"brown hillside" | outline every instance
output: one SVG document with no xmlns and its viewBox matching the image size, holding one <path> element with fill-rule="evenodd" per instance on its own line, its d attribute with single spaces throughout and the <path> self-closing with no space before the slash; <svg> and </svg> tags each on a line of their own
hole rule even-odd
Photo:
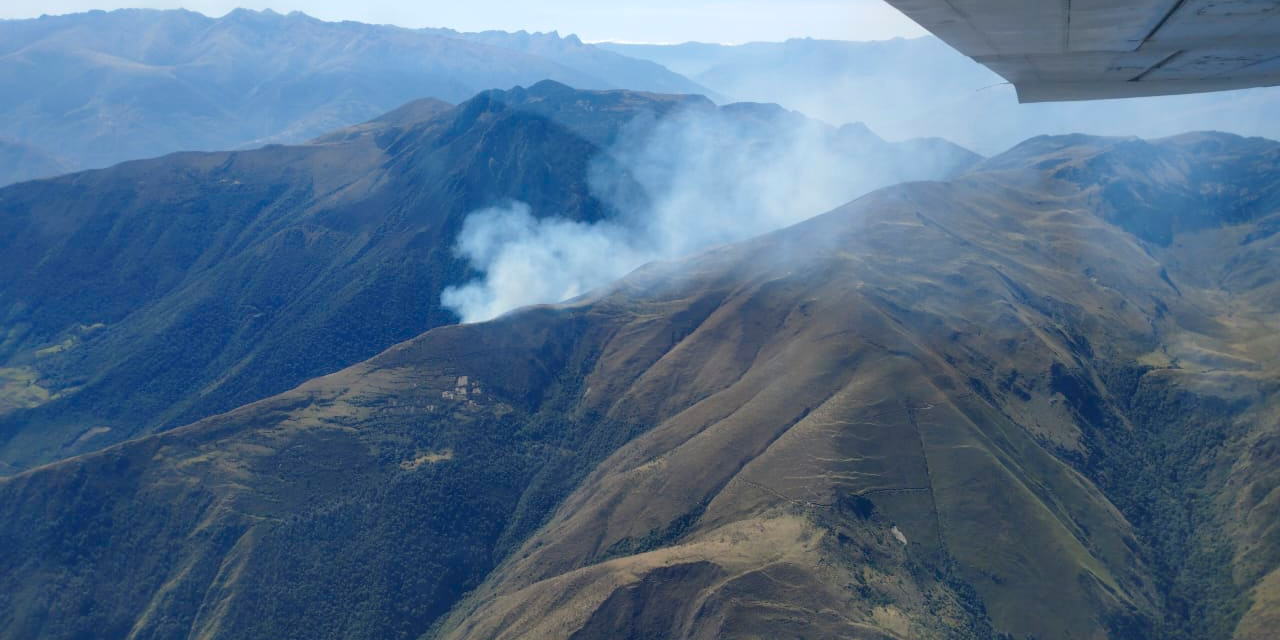
<svg viewBox="0 0 1280 640">
<path fill-rule="evenodd" d="M 1251 206 L 1154 244 L 1124 229 L 1112 195 L 1140 193 L 1153 203 L 1191 182 L 1244 189 L 1197 171 L 1223 163 L 1222 140 L 1151 142 L 1149 152 L 1182 159 L 1153 186 L 1140 171 L 1102 186 L 1089 167 L 1149 159 L 1122 141 L 1036 141 L 962 180 L 891 187 L 795 227 L 673 264 L 652 265 L 587 300 L 513 313 L 491 323 L 439 328 L 351 368 L 215 418 L 0 480 L 0 565 L 3 637 L 69 637 L 106 630 L 114 637 L 751 638 L 1265 638 L 1280 608 L 1280 541 L 1276 540 L 1278 422 L 1276 257 L 1280 242 L 1271 182 L 1247 184 Z M 1036 169 L 1018 168 L 1017 154 L 1037 158 Z M 1248 152 L 1247 162 L 1272 163 L 1270 155 Z"/>
</svg>

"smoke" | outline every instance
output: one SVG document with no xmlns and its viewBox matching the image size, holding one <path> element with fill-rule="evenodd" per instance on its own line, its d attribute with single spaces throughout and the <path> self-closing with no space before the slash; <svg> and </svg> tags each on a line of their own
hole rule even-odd
<svg viewBox="0 0 1280 640">
<path fill-rule="evenodd" d="M 1193 131 L 1214 130 L 1280 139 L 1280 88 L 1274 87 L 1184 95 L 1055 103 L 1019 104 L 1013 87 L 998 75 L 934 37 L 873 42 L 841 42 L 806 40 L 693 49 L 621 48 L 628 55 L 654 58 L 729 99 L 774 102 L 830 123 L 862 122 L 890 140 L 938 135 L 985 154 L 997 154 L 1035 135 L 1081 133 L 1096 135 L 1158 138 Z M 703 57 L 692 61 L 666 59 L 677 55 Z"/>
<path fill-rule="evenodd" d="M 589 224 L 558 218 L 536 219 L 526 203 L 514 202 L 507 206 L 473 212 L 465 221 L 456 246 L 457 253 L 486 274 L 486 278 L 458 287 L 448 287 L 442 294 L 442 304 L 457 313 L 465 323 L 490 319 L 508 310 L 542 302 L 554 302 L 576 297 L 649 259 L 645 252 L 634 247 L 633 233 L 612 223 Z"/>
<path fill-rule="evenodd" d="M 593 194 L 619 213 L 614 219 L 590 224 L 568 220 L 551 212 L 535 212 L 521 202 L 474 212 L 467 217 L 454 250 L 485 277 L 444 291 L 441 303 L 458 314 L 464 322 L 482 321 L 523 305 L 564 301 L 617 279 L 645 263 L 685 255 L 713 245 L 735 241 L 792 224 L 843 204 L 871 189 L 908 178 L 941 178 L 961 159 L 933 162 L 884 142 L 863 128 L 835 129 L 771 105 L 732 105 L 717 109 L 693 109 L 658 121 L 638 119 L 610 150 L 594 160 L 589 178 Z M 637 184 L 647 196 L 640 203 L 627 186 Z"/>
</svg>

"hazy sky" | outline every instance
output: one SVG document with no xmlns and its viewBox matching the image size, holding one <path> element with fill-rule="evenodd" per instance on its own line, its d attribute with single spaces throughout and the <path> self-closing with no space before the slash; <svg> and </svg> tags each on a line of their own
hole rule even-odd
<svg viewBox="0 0 1280 640">
<path fill-rule="evenodd" d="M 325 20 L 350 20 L 415 27 L 447 27 L 468 31 L 490 29 L 544 31 L 558 30 L 563 35 L 574 33 L 586 41 L 613 40 L 636 42 L 680 42 L 694 40 L 729 43 L 763 40 L 776 41 L 794 37 L 864 40 L 923 35 L 925 31 L 881 0 L 542 0 L 459 0 L 437 1 L 385 0 L 137 0 L 123 3 L 110 0 L 0 0 L 0 18 L 23 18 L 122 7 L 185 8 L 218 17 L 238 6 L 255 9 L 271 8 L 282 13 L 297 10 Z"/>
</svg>

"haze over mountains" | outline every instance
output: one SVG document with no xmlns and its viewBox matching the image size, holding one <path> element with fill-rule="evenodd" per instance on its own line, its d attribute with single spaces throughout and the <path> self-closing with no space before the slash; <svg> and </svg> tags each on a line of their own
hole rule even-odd
<svg viewBox="0 0 1280 640">
<path fill-rule="evenodd" d="M 1013 89 L 1002 78 L 933 37 L 866 42 L 850 42 L 798 39 L 780 43 L 752 43 L 736 46 L 696 43 L 676 45 L 639 45 L 602 43 L 597 46 L 637 58 L 655 61 L 731 99 L 778 103 L 831 123 L 863 122 L 888 139 L 929 136 L 943 137 L 985 154 L 999 153 L 1029 137 L 1045 134 L 1087 133 L 1105 135 L 1161 137 L 1193 130 L 1220 130 L 1248 136 L 1280 137 L 1280 89 L 1272 88 L 1195 95 L 1072 103 L 1018 105 Z"/>
<path fill-rule="evenodd" d="M 864 42 L 805 40 L 732 46 L 692 43 L 677 45 L 584 44 L 579 38 L 552 33 L 460 32 L 443 28 L 409 30 L 391 26 L 324 22 L 304 15 L 238 10 L 218 19 L 187 11 L 120 10 L 0 22 L 0 137 L 23 146 L 22 155 L 9 146 L 0 148 L 0 184 L 185 150 L 238 149 L 270 143 L 299 143 L 337 128 L 366 121 L 416 98 L 431 97 L 455 104 L 485 89 L 527 86 L 548 78 L 582 89 L 622 89 L 704 95 L 722 104 L 737 101 L 777 103 L 834 125 L 861 122 L 890 140 L 940 136 L 990 156 L 1034 135 L 1079 132 L 1156 137 L 1202 128 L 1279 138 L 1280 89 L 1263 89 L 1216 94 L 1072 104 L 1017 105 L 1011 88 L 991 72 L 934 38 Z"/>
<path fill-rule="evenodd" d="M 507 35 L 501 38 L 345 22 L 327 23 L 304 15 L 238 10 L 218 19 L 188 11 L 120 10 L 0 22 L 0 137 L 12 138 L 59 158 L 71 168 L 92 168 L 184 150 L 225 150 L 274 142 L 299 143 L 339 127 L 366 121 L 414 99 L 430 97 L 456 103 L 490 88 L 507 88 L 552 79 L 585 89 L 621 88 L 695 94 L 707 90 L 653 63 L 632 59 L 556 36 Z M 0 164 L 0 184 L 48 174 L 34 165 Z M 554 39 L 555 46 L 537 45 Z"/>
<path fill-rule="evenodd" d="M 223 415 L 0 480 L 0 624 L 4 637 L 453 638 L 775 637 L 848 638 L 1269 638 L 1280 609 L 1280 490 L 1280 352 L 1274 328 L 1280 320 L 1280 143 L 1213 133 L 1161 139 L 1034 138 L 952 180 L 891 186 L 802 224 L 678 261 L 654 264 L 573 304 L 529 308 L 486 323 L 436 328 L 350 368 Z M 482 111 L 503 122 L 495 93 L 423 124 L 423 136 Z M 321 244 L 332 231 L 317 227 L 279 239 Z M 355 209 L 313 216 L 352 223 Z"/>
<path fill-rule="evenodd" d="M 980 157 L 941 140 L 887 143 L 864 129 L 827 127 L 771 105 L 716 106 L 704 98 L 628 92 L 585 92 L 546 80 L 528 89 L 485 92 L 455 107 L 429 100 L 413 102 L 372 122 L 325 136 L 308 145 L 235 152 L 180 154 L 0 189 L 0 247 L 7 264 L 0 281 L 0 473 L 8 473 L 234 408 L 361 360 L 436 325 L 488 317 L 526 303 L 560 300 L 607 283 L 643 263 L 778 228 L 882 186 L 909 179 L 939 179 L 971 167 Z M 517 226 L 476 213 L 514 207 L 526 213 Z"/>
<path fill-rule="evenodd" d="M 571 35 L 391 28 L 242 10 L 217 19 L 189 12 L 129 10 L 0 23 L 0 400 L 0 638 L 558 640 L 773 638 L 888 640 L 1271 640 L 1280 618 L 1280 141 L 1195 130 L 1213 126 L 1276 135 L 1275 90 L 1089 105 L 1019 107 L 985 70 L 931 38 L 870 43 L 799 41 L 744 45 L 588 45 Z M 1122 137 L 1022 135 L 1073 129 L 1121 131 Z"/>
</svg>

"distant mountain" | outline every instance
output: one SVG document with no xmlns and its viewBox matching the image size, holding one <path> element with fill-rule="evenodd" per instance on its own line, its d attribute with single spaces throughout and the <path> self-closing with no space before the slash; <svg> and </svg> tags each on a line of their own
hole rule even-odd
<svg viewBox="0 0 1280 640">
<path fill-rule="evenodd" d="M 635 60 L 553 35 L 460 34 L 438 30 L 414 30 L 349 22 L 328 23 L 303 15 L 237 10 L 217 19 L 186 11 L 120 10 L 0 22 L 0 134 L 43 148 L 83 169 L 183 150 L 220 150 L 278 142 L 301 142 L 337 128 L 365 121 L 415 98 L 428 97 L 456 103 L 484 90 L 532 84 L 549 78 L 585 89 L 621 88 L 697 94 L 701 87 L 653 63 Z"/>
<path fill-rule="evenodd" d="M 1002 78 L 933 37 L 867 42 L 850 42 L 798 39 L 780 43 L 754 43 L 734 46 L 694 43 L 675 45 L 635 45 L 603 43 L 596 46 L 633 57 L 652 60 L 697 81 L 730 100 L 774 102 L 835 124 L 860 120 L 888 139 L 932 136 L 943 137 L 983 153 L 997 153 L 1031 136 L 1046 134 L 1089 133 L 1098 135 L 1160 137 L 1196 130 L 1215 130 L 1280 139 L 1280 120 L 1271 115 L 1280 111 L 1280 89 L 1270 88 L 1196 95 L 1073 103 L 1018 105 L 1013 89 Z"/>
<path fill-rule="evenodd" d="M 482 275 L 454 249 L 470 213 L 518 200 L 538 218 L 578 225 L 645 215 L 650 199 L 701 175 L 687 176 L 677 152 L 694 144 L 714 163 L 748 162 L 767 169 L 788 161 L 768 159 L 780 150 L 821 149 L 830 173 L 807 201 L 823 207 L 904 179 L 938 179 L 972 166 L 982 158 L 941 141 L 889 144 L 862 128 L 829 129 L 772 105 L 734 105 L 718 108 L 704 98 L 628 92 L 585 92 L 546 80 L 528 89 L 486 92 L 455 107 L 433 100 L 418 100 L 371 122 L 331 133 L 307 145 L 240 152 L 184 153 L 0 189 L 0 403 L 0 475 L 228 410 L 361 360 L 434 326 L 456 322 L 457 316 L 441 304 L 441 291 Z M 643 146 L 653 133 L 680 121 L 675 116 L 694 118 L 699 131 L 714 131 L 719 138 L 698 137 L 681 147 Z M 713 230 L 716 241 L 736 239 L 783 223 L 729 218 L 734 224 Z M 916 158 L 917 145 L 942 144 L 948 151 Z M 813 144 L 792 144 L 802 133 L 819 137 Z M 638 161 L 621 158 L 631 147 L 644 151 Z"/>
<path fill-rule="evenodd" d="M 0 480 L 0 637 L 569 639 L 645 638 L 1267 639 L 1280 608 L 1280 543 L 1275 536 L 1280 492 L 1280 270 L 1279 142 L 1195 133 L 1169 140 L 1037 137 L 953 180 L 891 186 L 803 224 L 679 261 L 653 265 L 572 304 L 528 308 L 488 323 L 437 328 L 362 363 L 233 412 Z M 318 227 L 281 236 L 282 245 L 316 246 L 333 236 Z"/>
<path fill-rule="evenodd" d="M 70 168 L 63 162 L 46 152 L 26 143 L 0 138 L 0 186 L 30 179 L 48 177 L 68 172 Z"/>
<path fill-rule="evenodd" d="M 547 59 L 564 66 L 598 78 L 608 79 L 614 86 L 627 89 L 704 95 L 713 99 L 722 98 L 707 88 L 671 71 L 666 67 L 649 60 L 626 56 L 597 46 L 584 44 L 576 35 L 562 37 L 557 33 L 541 33 L 490 31 L 474 33 L 460 32 L 450 29 L 425 29 L 422 31 L 512 50 Z"/>
</svg>

